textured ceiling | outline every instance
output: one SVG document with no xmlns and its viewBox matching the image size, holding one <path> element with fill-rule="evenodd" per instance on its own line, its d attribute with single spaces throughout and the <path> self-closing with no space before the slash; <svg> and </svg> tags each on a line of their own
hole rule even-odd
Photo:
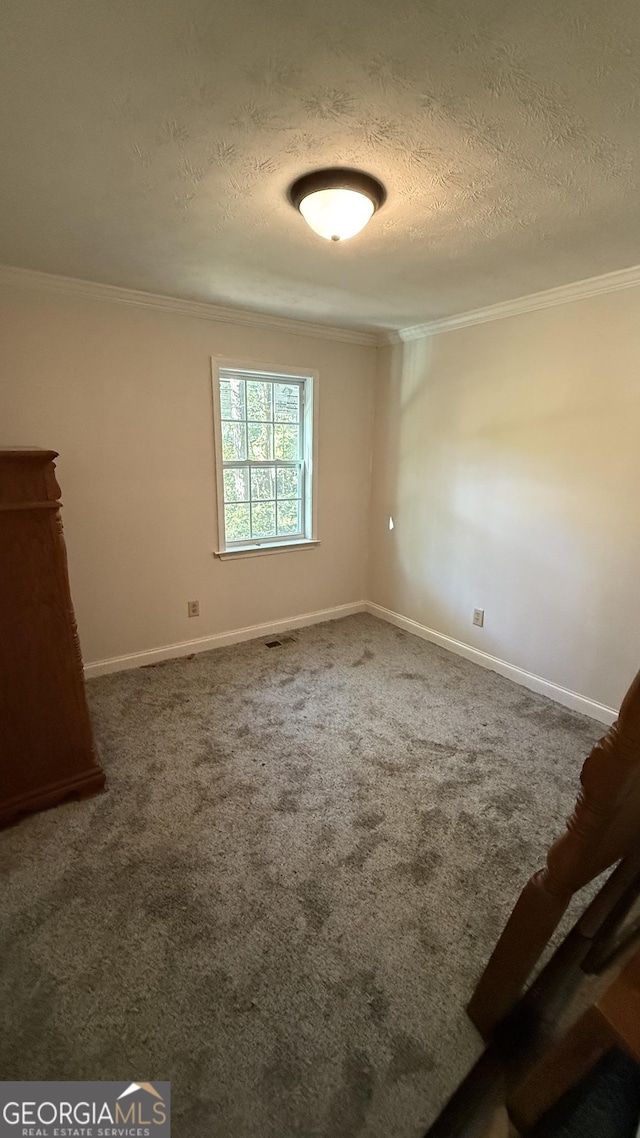
<svg viewBox="0 0 640 1138">
<path fill-rule="evenodd" d="M 466 310 L 640 262 L 640 4 L 633 0 L 230 0 L 5 0 L 0 7 L 1 184 L 0 189 L 0 262 L 92 280 L 285 315 L 364 327 L 398 327 Z M 289 181 L 308 169 L 331 164 L 356 165 L 380 177 L 389 189 L 388 202 L 362 234 L 339 247 L 313 235 L 284 199 Z"/>
</svg>

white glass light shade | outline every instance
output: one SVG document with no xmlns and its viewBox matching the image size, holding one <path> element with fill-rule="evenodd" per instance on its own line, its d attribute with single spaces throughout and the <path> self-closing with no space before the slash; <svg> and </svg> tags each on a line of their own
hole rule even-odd
<svg viewBox="0 0 640 1138">
<path fill-rule="evenodd" d="M 328 240 L 339 241 L 348 239 L 362 230 L 370 219 L 374 211 L 374 203 L 368 196 L 355 190 L 343 188 L 329 188 L 315 191 L 302 199 L 299 206 L 300 212 L 314 232 Z"/>
</svg>

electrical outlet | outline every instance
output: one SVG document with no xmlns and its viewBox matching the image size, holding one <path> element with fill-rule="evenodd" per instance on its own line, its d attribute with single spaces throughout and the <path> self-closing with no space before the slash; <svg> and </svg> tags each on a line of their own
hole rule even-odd
<svg viewBox="0 0 640 1138">
<path fill-rule="evenodd" d="M 484 609 L 476 608 L 473 611 L 473 624 L 478 627 L 483 627 L 484 623 Z"/>
<path fill-rule="evenodd" d="M 188 617 L 199 617 L 199 600 L 193 600 L 188 602 Z"/>
</svg>

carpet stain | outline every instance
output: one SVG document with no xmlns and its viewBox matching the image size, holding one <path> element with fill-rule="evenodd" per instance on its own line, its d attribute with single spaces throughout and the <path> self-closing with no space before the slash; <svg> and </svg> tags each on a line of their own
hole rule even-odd
<svg viewBox="0 0 640 1138">
<path fill-rule="evenodd" d="M 393 1053 L 393 1058 L 389 1066 L 387 1078 L 392 1082 L 425 1071 L 432 1071 L 436 1065 L 434 1057 L 429 1049 L 425 1048 L 418 1040 L 399 1032 L 392 1039 Z"/>
<path fill-rule="evenodd" d="M 354 847 L 342 861 L 342 865 L 361 870 L 367 860 L 375 850 L 383 841 L 383 835 L 376 832 L 368 832 L 359 837 Z"/>
<path fill-rule="evenodd" d="M 369 1058 L 364 1051 L 356 1050 L 347 1055 L 343 1063 L 340 1088 L 334 1096 L 329 1112 L 329 1133 L 335 1138 L 353 1138 L 363 1133 L 368 1110 L 374 1094 L 374 1072 Z"/>
<path fill-rule="evenodd" d="M 327 852 L 335 845 L 336 839 L 336 834 L 335 827 L 329 823 L 323 822 L 321 826 L 318 841 L 321 849 Z"/>
<path fill-rule="evenodd" d="M 399 862 L 396 868 L 399 875 L 407 875 L 413 883 L 419 886 L 426 886 L 432 879 L 443 860 L 442 855 L 435 849 L 422 848 L 416 857 L 408 862 Z"/>
<path fill-rule="evenodd" d="M 380 825 L 384 820 L 385 816 L 382 814 L 374 812 L 364 812 L 355 816 L 353 824 L 357 828 L 362 828 L 370 830 L 374 829 Z"/>
<path fill-rule="evenodd" d="M 291 814 L 296 813 L 299 809 L 299 801 L 291 791 L 282 790 L 279 795 L 274 809 L 282 813 Z"/>
<path fill-rule="evenodd" d="M 390 1010 L 390 1002 L 384 989 L 377 983 L 374 971 L 363 971 L 358 975 L 357 980 L 360 991 L 364 997 L 371 1017 L 380 1025 L 384 1024 Z"/>
<path fill-rule="evenodd" d="M 316 879 L 311 879 L 300 886 L 297 893 L 306 922 L 310 930 L 314 933 L 319 933 L 331 913 L 331 905 L 321 884 Z"/>
</svg>

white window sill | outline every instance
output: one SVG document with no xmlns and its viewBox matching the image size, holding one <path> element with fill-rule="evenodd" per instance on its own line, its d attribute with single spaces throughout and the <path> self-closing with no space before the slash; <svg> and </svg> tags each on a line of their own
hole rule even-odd
<svg viewBox="0 0 640 1138">
<path fill-rule="evenodd" d="M 289 552 L 298 549 L 306 549 L 320 545 L 319 540 L 308 540 L 304 539 L 285 543 L 278 543 L 258 545 L 250 545 L 243 547 L 237 547 L 219 551 L 214 551 L 214 555 L 222 560 L 228 560 L 244 557 Z"/>
</svg>

